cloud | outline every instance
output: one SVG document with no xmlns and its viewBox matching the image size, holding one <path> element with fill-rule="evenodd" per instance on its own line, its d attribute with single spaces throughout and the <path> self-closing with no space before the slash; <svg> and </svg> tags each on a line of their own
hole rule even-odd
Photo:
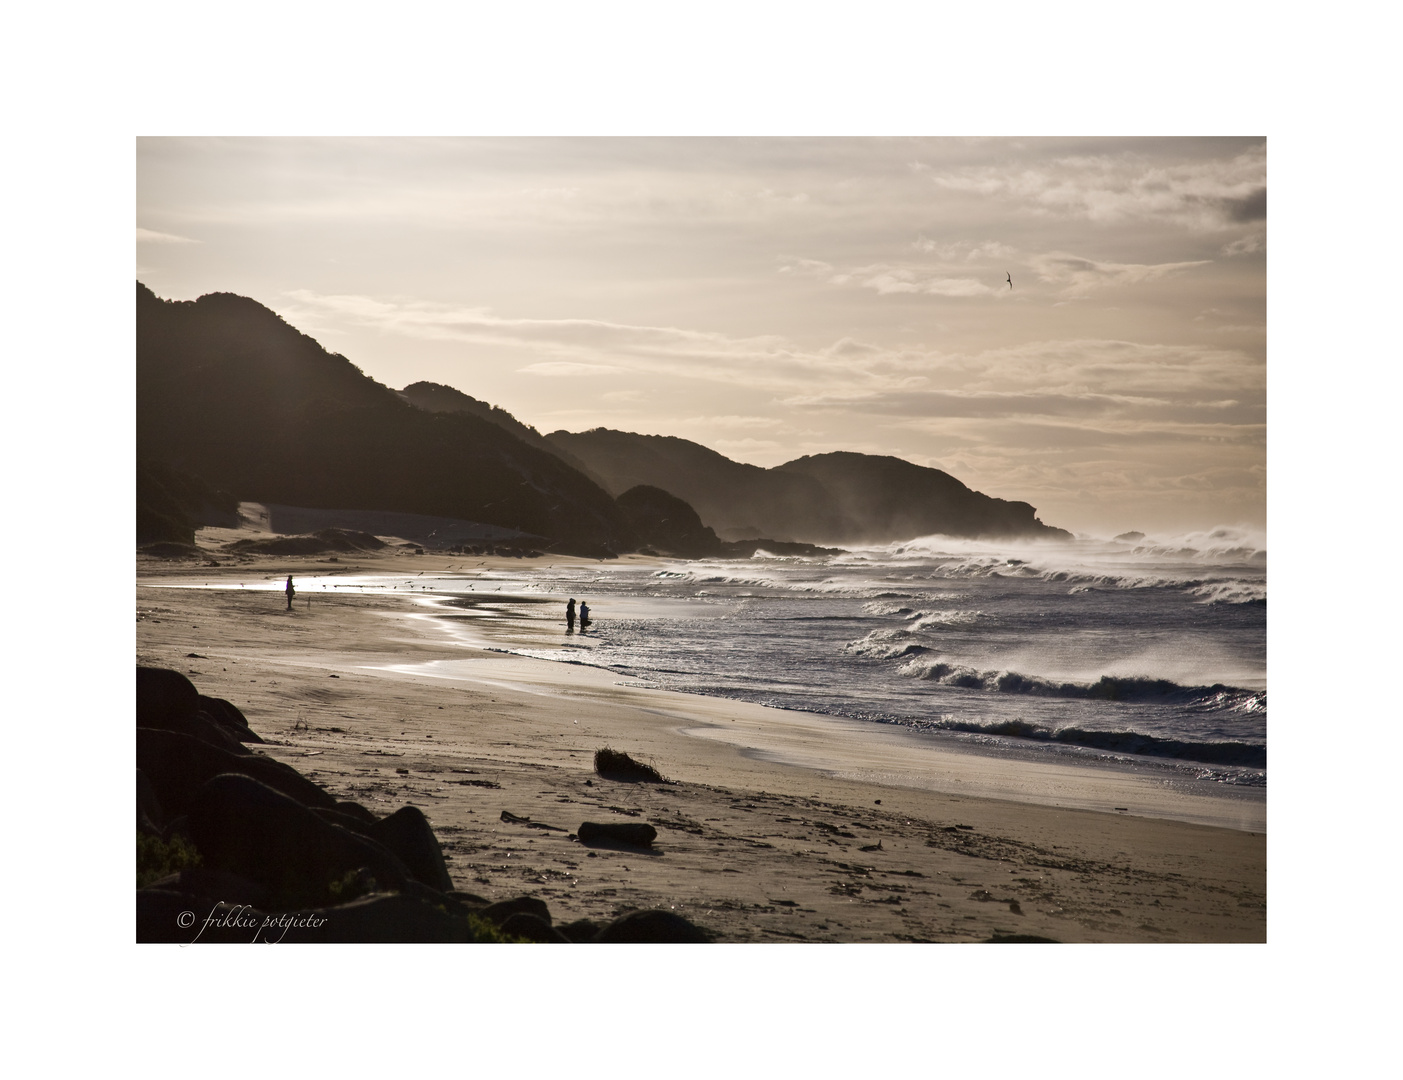
<svg viewBox="0 0 1403 1080">
<path fill-rule="evenodd" d="M 1055 252 L 1033 257 L 1031 264 L 1041 281 L 1062 286 L 1061 295 L 1068 298 L 1080 298 L 1104 288 L 1138 285 L 1211 263 L 1207 260 L 1154 264 L 1128 264 L 1097 261 L 1061 252 Z"/>
<path fill-rule="evenodd" d="M 618 373 L 625 370 L 615 366 L 569 362 L 540 362 L 517 369 L 519 373 L 550 376 L 589 376 Z"/>
<path fill-rule="evenodd" d="M 988 241 L 975 245 L 964 243 L 944 243 L 920 236 L 911 246 L 922 253 L 935 255 L 947 263 L 998 260 L 1007 261 L 1016 258 L 1018 254 L 1017 249 L 997 241 Z"/>
<path fill-rule="evenodd" d="M 998 295 L 999 289 L 974 278 L 952 276 L 942 268 L 912 264 L 893 264 L 879 263 L 839 270 L 827 262 L 808 259 L 789 259 L 780 267 L 780 272 L 798 273 L 821 277 L 829 284 L 871 289 L 881 295 L 910 294 L 959 298 Z"/>
<path fill-rule="evenodd" d="M 137 227 L 136 232 L 136 242 L 141 243 L 186 244 L 199 242 L 186 237 Z"/>
<path fill-rule="evenodd" d="M 1033 213 L 1071 215 L 1105 223 L 1137 219 L 1161 219 L 1192 230 L 1211 231 L 1266 219 L 1266 148 L 1264 142 L 1233 157 L 1165 164 L 1152 162 L 1139 153 L 1064 156 L 1021 168 L 996 165 L 930 171 L 924 175 L 943 189 L 1016 202 Z"/>
<path fill-rule="evenodd" d="M 1127 420 L 1133 422 L 1260 423 L 1264 418 L 1264 403 L 1246 403 L 1233 399 L 1205 399 L 1189 393 L 1172 397 L 1136 397 L 1124 394 L 1056 392 L 889 391 L 877 393 L 841 395 L 835 394 L 791 398 L 784 403 L 794 407 L 931 419 L 962 419 L 1057 418 L 1096 421 Z"/>
<path fill-rule="evenodd" d="M 779 273 L 792 273 L 796 272 L 805 274 L 822 275 L 834 273 L 833 265 L 824 261 L 798 257 L 793 257 L 785 260 L 779 269 Z"/>
<path fill-rule="evenodd" d="M 760 440 L 752 438 L 742 439 L 712 439 L 712 447 L 726 456 L 738 461 L 749 461 L 758 456 L 772 456 L 776 454 L 784 455 L 791 452 L 789 444 L 771 440 Z"/>
<path fill-rule="evenodd" d="M 778 418 L 752 415 L 719 415 L 717 416 L 695 416 L 674 421 L 678 425 L 734 428 L 747 429 L 772 428 L 782 426 L 784 421 Z"/>
<path fill-rule="evenodd" d="M 1222 254 L 1229 257 L 1247 254 L 1253 254 L 1264 250 L 1266 245 L 1266 238 L 1264 233 L 1255 233 L 1226 244 L 1222 249 Z"/>
</svg>

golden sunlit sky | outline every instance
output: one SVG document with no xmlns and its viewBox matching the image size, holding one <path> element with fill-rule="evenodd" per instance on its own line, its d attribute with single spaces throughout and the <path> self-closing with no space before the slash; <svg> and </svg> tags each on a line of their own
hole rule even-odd
<svg viewBox="0 0 1403 1080">
<path fill-rule="evenodd" d="M 1035 504 L 1044 522 L 1091 533 L 1265 524 L 1266 146 L 1264 138 L 564 138 L 140 138 L 137 149 L 137 276 L 160 296 L 182 300 L 221 290 L 253 297 L 387 385 L 437 381 L 502 407 L 543 432 L 604 427 L 685 437 L 761 467 L 832 449 L 888 454 L 944 469 L 985 493 Z"/>
</svg>

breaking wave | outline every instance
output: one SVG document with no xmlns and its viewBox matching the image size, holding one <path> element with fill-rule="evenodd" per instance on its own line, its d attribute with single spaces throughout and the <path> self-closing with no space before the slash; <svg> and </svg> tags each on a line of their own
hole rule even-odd
<svg viewBox="0 0 1403 1080">
<path fill-rule="evenodd" d="M 1233 741 L 1204 742 L 1158 737 L 1134 731 L 1095 730 L 1072 727 L 1052 729 L 1018 719 L 982 724 L 976 722 L 943 719 L 932 725 L 949 730 L 1060 743 L 1115 753 L 1181 759 L 1213 765 L 1243 768 L 1265 769 L 1267 762 L 1266 746 Z"/>
<path fill-rule="evenodd" d="M 1086 700 L 1175 705 L 1221 711 L 1228 710 L 1251 714 L 1264 714 L 1267 710 L 1267 694 L 1221 684 L 1209 686 L 1184 686 L 1166 679 L 1104 675 L 1094 683 L 1061 682 L 1009 671 L 983 671 L 934 659 L 915 658 L 898 670 L 905 677 L 931 681 L 947 686 L 993 692 Z"/>
</svg>

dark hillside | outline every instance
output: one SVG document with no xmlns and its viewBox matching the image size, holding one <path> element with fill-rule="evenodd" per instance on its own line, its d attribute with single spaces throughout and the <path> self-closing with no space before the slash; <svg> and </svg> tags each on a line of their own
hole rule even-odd
<svg viewBox="0 0 1403 1080">
<path fill-rule="evenodd" d="M 137 448 L 139 465 L 174 467 L 240 499 L 322 508 L 380 510 L 436 515 L 500 525 L 553 539 L 556 550 L 600 555 L 633 547 L 627 523 L 609 495 L 553 454 L 522 442 L 499 425 L 466 413 L 428 413 L 409 404 L 251 299 L 215 293 L 191 302 L 163 301 L 138 283 L 137 306 Z"/>
<path fill-rule="evenodd" d="M 1020 537 L 1072 538 L 1066 531 L 1047 527 L 1035 517 L 1035 509 L 1030 504 L 997 499 L 973 490 L 941 470 L 918 466 L 899 458 L 845 452 L 803 457 L 776 467 L 776 471 L 808 476 L 820 482 L 833 498 L 854 531 L 844 538 L 849 542 L 876 541 L 884 542 L 933 534 L 997 538 Z"/>
<path fill-rule="evenodd" d="M 731 460 L 708 448 L 677 437 L 636 434 L 601 428 L 581 433 L 553 432 L 546 439 L 583 461 L 616 496 L 640 484 L 660 488 L 690 503 L 704 522 L 723 536 L 735 539 L 765 536 L 785 540 L 807 537 L 831 537 L 842 531 L 842 523 L 821 484 L 806 475 L 780 473 Z"/>
<path fill-rule="evenodd" d="M 473 415 L 497 425 L 527 444 L 551 453 L 602 487 L 608 488 L 583 462 L 551 442 L 534 428 L 519 421 L 507 410 L 472 397 L 452 387 L 420 380 L 397 392 L 401 398 L 418 408 L 428 412 L 455 412 Z"/>
</svg>

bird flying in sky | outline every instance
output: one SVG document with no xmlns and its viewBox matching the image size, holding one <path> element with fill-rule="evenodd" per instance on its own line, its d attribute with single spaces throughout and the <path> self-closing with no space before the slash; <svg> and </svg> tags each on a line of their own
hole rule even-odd
<svg viewBox="0 0 1403 1080">
<path fill-rule="evenodd" d="M 1013 286 L 1011 278 L 1011 273 L 1006 273 L 1008 283 L 1011 290 Z"/>
</svg>

